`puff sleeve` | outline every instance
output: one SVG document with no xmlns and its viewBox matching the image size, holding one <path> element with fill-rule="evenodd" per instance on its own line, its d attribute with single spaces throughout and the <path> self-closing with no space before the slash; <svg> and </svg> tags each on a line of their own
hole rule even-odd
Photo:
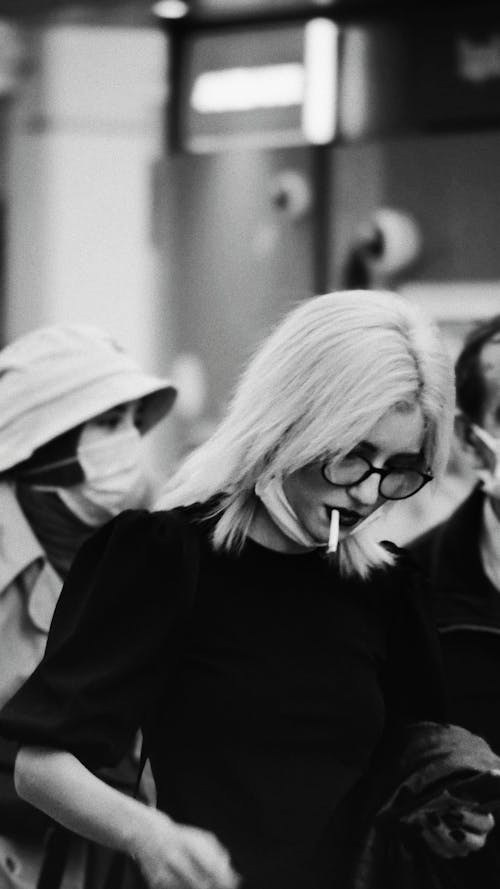
<svg viewBox="0 0 500 889">
<path fill-rule="evenodd" d="M 45 746 L 68 750 L 92 769 L 116 764 L 127 750 L 135 733 L 161 694 L 169 664 L 169 648 L 185 614 L 194 581 L 190 536 L 195 532 L 178 510 L 160 513 L 128 510 L 93 534 L 79 551 L 64 586 L 54 614 L 44 658 L 33 673 L 0 713 L 0 734 L 21 744 Z"/>
</svg>

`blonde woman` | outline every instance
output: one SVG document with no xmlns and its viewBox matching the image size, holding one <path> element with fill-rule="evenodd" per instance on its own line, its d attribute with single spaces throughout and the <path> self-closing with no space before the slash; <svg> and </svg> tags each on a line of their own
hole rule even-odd
<svg viewBox="0 0 500 889">
<path fill-rule="evenodd" d="M 154 889 L 234 889 L 331 889 L 335 886 L 335 837 L 331 822 L 341 801 L 362 777 L 388 723 L 398 716 L 439 721 L 442 710 L 435 636 L 409 566 L 394 548 L 379 544 L 373 517 L 385 505 L 413 495 L 445 468 L 453 408 L 453 372 L 434 327 L 403 299 L 385 292 L 351 291 L 314 297 L 295 308 L 266 340 L 245 371 L 221 427 L 188 460 L 166 490 L 156 512 L 127 511 L 94 535 L 77 557 L 57 608 L 44 661 L 3 712 L 0 731 L 22 743 L 16 768 L 18 793 L 76 832 L 130 854 Z M 141 726 L 157 787 L 158 810 L 109 789 L 92 771 L 117 760 Z M 429 826 L 427 841 L 440 856 L 461 855 L 482 846 L 493 821 L 489 814 L 465 819 L 459 842 Z"/>
</svg>

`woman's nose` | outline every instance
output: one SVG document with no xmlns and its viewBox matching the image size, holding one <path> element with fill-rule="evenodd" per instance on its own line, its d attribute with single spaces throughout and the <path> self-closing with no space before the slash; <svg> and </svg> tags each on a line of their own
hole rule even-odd
<svg viewBox="0 0 500 889">
<path fill-rule="evenodd" d="M 380 478 L 375 472 L 356 485 L 351 485 L 349 488 L 349 493 L 353 499 L 366 506 L 374 505 L 379 500 L 379 486 Z"/>
<path fill-rule="evenodd" d="M 117 428 L 121 431 L 127 430 L 135 426 L 135 405 L 131 403 L 127 405 L 120 418 Z"/>
</svg>

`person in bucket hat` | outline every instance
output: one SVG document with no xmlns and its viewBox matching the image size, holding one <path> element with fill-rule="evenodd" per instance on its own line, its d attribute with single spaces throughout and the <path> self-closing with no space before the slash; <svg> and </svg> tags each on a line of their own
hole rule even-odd
<svg viewBox="0 0 500 889">
<path fill-rule="evenodd" d="M 148 478 L 141 449 L 142 437 L 169 413 L 177 394 L 172 382 L 149 374 L 102 329 L 80 324 L 62 324 L 38 328 L 15 340 L 0 351 L 0 707 L 10 698 L 42 658 L 54 609 L 74 555 L 94 530 L 127 507 L 147 506 Z M 34 811 L 16 797 L 12 779 L 15 750 L 0 744 L 0 887 L 35 887 L 42 855 L 42 842 L 47 824 L 34 818 Z M 67 871 L 68 886 L 77 886 L 82 877 L 81 847 Z"/>
</svg>

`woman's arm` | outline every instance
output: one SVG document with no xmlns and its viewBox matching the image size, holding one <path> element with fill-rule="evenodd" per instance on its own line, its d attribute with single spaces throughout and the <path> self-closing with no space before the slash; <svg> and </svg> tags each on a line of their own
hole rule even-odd
<svg viewBox="0 0 500 889">
<path fill-rule="evenodd" d="M 176 823 L 166 815 L 114 789 L 91 773 L 76 757 L 65 751 L 36 747 L 22 747 L 18 754 L 15 767 L 15 785 L 20 796 L 72 831 L 90 840 L 128 854 L 136 861 L 152 889 L 204 889 L 208 886 L 218 889 L 234 889 L 239 879 L 230 865 L 228 853 L 213 834 L 197 828 Z"/>
</svg>

